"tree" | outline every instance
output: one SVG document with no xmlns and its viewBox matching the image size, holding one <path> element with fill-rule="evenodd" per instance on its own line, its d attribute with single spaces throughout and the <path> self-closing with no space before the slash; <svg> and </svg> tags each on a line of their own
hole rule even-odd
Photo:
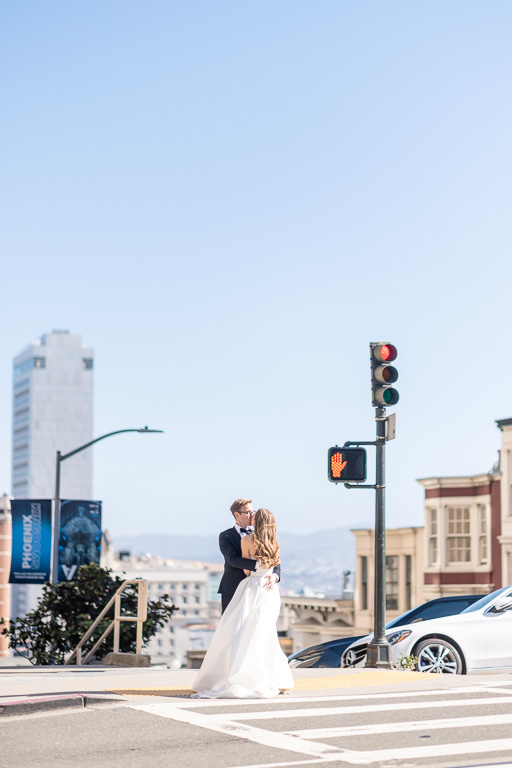
<svg viewBox="0 0 512 768">
<path fill-rule="evenodd" d="M 45 584 L 38 606 L 24 617 L 0 621 L 1 634 L 9 638 L 9 647 L 26 651 L 29 659 L 38 665 L 62 664 L 80 641 L 93 622 L 123 582 L 124 578 L 113 576 L 111 570 L 91 564 L 80 567 L 74 581 L 60 583 L 56 585 Z M 143 643 L 154 636 L 158 629 L 166 624 L 178 608 L 170 602 L 169 595 L 164 595 L 158 600 L 148 601 L 147 621 L 143 625 Z M 134 653 L 136 649 L 136 639 L 135 622 L 120 622 L 120 652 Z M 122 595 L 121 604 L 122 615 L 137 615 L 137 589 L 135 585 L 129 585 Z M 110 612 L 99 624 L 83 648 L 84 655 L 90 650 L 113 619 L 114 611 L 113 605 Z M 98 649 L 97 653 L 102 657 L 113 650 L 113 633 L 111 632 Z"/>
</svg>

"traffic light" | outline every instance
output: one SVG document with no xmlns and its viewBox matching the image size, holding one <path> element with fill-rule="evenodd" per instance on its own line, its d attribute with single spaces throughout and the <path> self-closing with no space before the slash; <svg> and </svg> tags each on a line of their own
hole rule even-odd
<svg viewBox="0 0 512 768">
<path fill-rule="evenodd" d="M 337 483 L 355 482 L 360 483 L 366 481 L 366 449 L 357 447 L 340 447 L 336 446 L 328 449 L 328 477 L 329 481 Z"/>
<path fill-rule="evenodd" d="M 398 380 L 398 372 L 396 368 L 389 364 L 395 360 L 397 356 L 397 350 L 395 346 L 389 343 L 375 343 L 370 343 L 371 359 L 372 393 L 372 406 L 377 407 L 395 406 L 399 399 L 399 393 L 392 385 Z"/>
</svg>

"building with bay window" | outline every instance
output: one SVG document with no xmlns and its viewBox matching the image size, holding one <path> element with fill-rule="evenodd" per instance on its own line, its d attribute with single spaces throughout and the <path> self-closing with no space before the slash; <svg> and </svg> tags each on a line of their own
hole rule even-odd
<svg viewBox="0 0 512 768">
<path fill-rule="evenodd" d="M 468 476 L 450 476 L 423 478 L 417 481 L 424 487 L 424 526 L 415 528 L 386 529 L 386 619 L 392 619 L 412 607 L 437 597 L 464 594 L 484 594 L 512 583 L 512 418 L 496 421 L 501 433 L 501 445 L 498 462 L 486 473 Z M 373 630 L 374 612 L 374 529 L 353 530 L 356 540 L 356 570 L 354 604 L 355 629 L 369 631 Z"/>
</svg>

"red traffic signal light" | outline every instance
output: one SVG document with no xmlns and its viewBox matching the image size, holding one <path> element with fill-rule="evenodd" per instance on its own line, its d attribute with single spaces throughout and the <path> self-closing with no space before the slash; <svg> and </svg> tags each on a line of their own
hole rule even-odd
<svg viewBox="0 0 512 768">
<path fill-rule="evenodd" d="M 379 344 L 375 345 L 374 351 L 374 355 L 376 359 L 382 362 L 387 363 L 391 362 L 395 360 L 397 356 L 397 350 L 395 346 L 386 342 L 385 344 Z"/>
<path fill-rule="evenodd" d="M 390 385 L 397 381 L 398 377 L 398 372 L 396 368 L 388 363 L 395 361 L 397 354 L 397 350 L 395 346 L 389 343 L 370 343 L 371 358 L 372 394 L 372 405 L 375 407 L 383 407 L 395 405 L 399 399 L 399 394 L 397 390 Z"/>
<path fill-rule="evenodd" d="M 366 449 L 357 447 L 336 447 L 328 449 L 328 480 L 336 483 L 340 482 L 344 483 L 349 482 L 361 483 L 366 481 Z"/>
</svg>

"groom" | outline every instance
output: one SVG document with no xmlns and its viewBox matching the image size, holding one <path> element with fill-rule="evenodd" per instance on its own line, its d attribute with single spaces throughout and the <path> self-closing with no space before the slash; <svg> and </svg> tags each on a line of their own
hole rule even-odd
<svg viewBox="0 0 512 768">
<path fill-rule="evenodd" d="M 241 557 L 241 539 L 253 532 L 251 524 L 254 512 L 250 499 L 237 499 L 230 508 L 235 520 L 235 525 L 221 533 L 219 537 L 219 544 L 221 552 L 225 559 L 224 572 L 217 592 L 221 594 L 222 613 L 224 613 L 240 582 L 246 577 L 244 570 L 256 571 L 257 561 Z M 280 564 L 274 568 L 274 572 L 267 577 L 266 589 L 270 589 L 280 578 Z"/>
</svg>

